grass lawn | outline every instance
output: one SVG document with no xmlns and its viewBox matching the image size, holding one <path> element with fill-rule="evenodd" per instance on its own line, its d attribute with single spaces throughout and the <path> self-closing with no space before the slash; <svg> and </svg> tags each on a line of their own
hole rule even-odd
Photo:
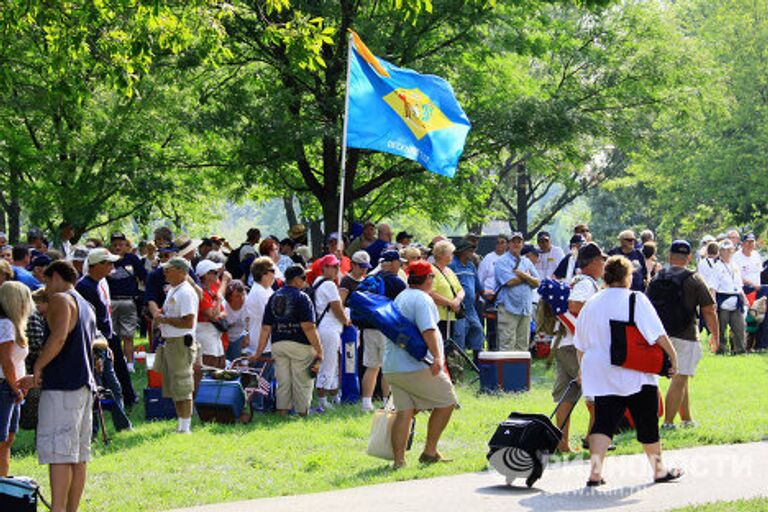
<svg viewBox="0 0 768 512">
<path fill-rule="evenodd" d="M 768 497 L 745 500 L 740 500 L 728 502 L 721 502 L 705 505 L 699 505 L 676 509 L 672 512 L 749 512 L 768 511 Z"/>
<path fill-rule="evenodd" d="M 483 470 L 486 466 L 486 443 L 498 423 L 512 410 L 549 413 L 552 407 L 550 391 L 554 373 L 537 361 L 532 372 L 532 391 L 522 394 L 496 396 L 478 395 L 476 385 L 459 385 L 461 409 L 455 413 L 441 443 L 441 451 L 456 460 L 451 464 L 422 467 L 416 461 L 425 437 L 426 415 L 418 416 L 414 449 L 408 456 L 410 466 L 398 472 L 389 471 L 387 462 L 365 456 L 371 416 L 360 413 L 357 406 L 347 406 L 306 419 L 257 416 L 250 424 L 232 426 L 194 423 L 192 436 L 175 435 L 175 422 L 144 423 L 142 405 L 137 405 L 131 413 L 135 431 L 113 435 L 112 445 L 95 444 L 82 509 L 93 511 L 128 511 L 153 510 L 271 496 L 299 494 L 399 480 L 404 480 Z M 707 353 L 700 363 L 698 376 L 692 382 L 692 407 L 700 428 L 663 432 L 664 449 L 710 444 L 736 443 L 762 440 L 768 433 L 768 397 L 764 388 L 768 378 L 768 354 L 718 358 Z M 15 444 L 11 466 L 12 474 L 32 476 L 42 483 L 48 496 L 46 467 L 37 466 L 32 432 L 21 432 Z M 642 449 L 629 432 L 618 437 L 616 454 L 638 453 Z M 587 412 L 581 404 L 573 414 L 572 443 L 586 430 Z M 134 378 L 139 391 L 144 387 L 145 375 L 141 367 Z M 749 505 L 732 510 L 753 510 Z M 666 390 L 667 380 L 662 378 L 662 388 Z M 766 502 L 756 502 L 763 508 Z"/>
</svg>

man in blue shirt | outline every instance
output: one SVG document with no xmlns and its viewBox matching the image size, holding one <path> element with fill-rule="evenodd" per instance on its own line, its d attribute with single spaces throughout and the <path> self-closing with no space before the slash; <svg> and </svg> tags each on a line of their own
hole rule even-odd
<svg viewBox="0 0 768 512">
<path fill-rule="evenodd" d="M 12 266 L 14 271 L 15 279 L 29 287 L 32 292 L 43 286 L 26 268 L 30 263 L 31 260 L 30 247 L 26 245 L 18 245 L 13 247 L 12 252 Z"/>
<path fill-rule="evenodd" d="M 367 247 L 364 250 L 369 253 L 372 262 L 378 262 L 382 254 L 392 243 L 392 231 L 389 225 L 383 223 L 378 226 L 378 239 L 372 243 Z"/>
<path fill-rule="evenodd" d="M 526 257 L 522 257 L 521 253 L 524 245 L 524 239 L 522 233 L 516 232 L 511 235 L 508 252 L 496 263 L 494 270 L 496 279 L 498 316 L 498 332 L 499 350 L 504 351 L 527 351 L 529 346 L 530 328 L 532 309 L 533 291 L 539 286 L 539 276 L 532 262 Z"/>
<path fill-rule="evenodd" d="M 630 260 L 634 268 L 630 289 L 636 291 L 644 291 L 648 282 L 648 272 L 644 255 L 635 245 L 636 239 L 635 233 L 631 230 L 624 230 L 619 235 L 620 246 L 614 248 L 607 252 L 609 256 L 616 255 L 620 255 Z"/>
<path fill-rule="evenodd" d="M 466 316 L 456 321 L 454 333 L 454 340 L 459 347 L 473 349 L 475 360 L 483 347 L 483 327 L 476 306 L 478 296 L 483 289 L 479 279 L 477 269 L 473 261 L 475 247 L 468 239 L 462 239 L 457 242 L 453 260 L 449 266 L 455 273 L 465 292 L 464 305 Z"/>
<path fill-rule="evenodd" d="M 140 296 L 139 280 L 144 281 L 147 276 L 146 268 L 140 258 L 131 252 L 128 242 L 124 234 L 119 231 L 111 235 L 111 252 L 120 258 L 114 263 L 114 269 L 107 277 L 111 297 L 114 334 L 122 340 L 124 353 L 129 371 L 133 374 L 133 340 L 138 324 L 138 314 L 136 304 L 136 298 Z"/>
<path fill-rule="evenodd" d="M 118 258 L 104 248 L 95 248 L 88 254 L 88 273 L 77 282 L 75 290 L 94 307 L 97 328 L 108 341 L 113 336 L 109 291 L 105 278 L 113 270 L 113 264 Z M 131 429 L 131 424 L 125 412 L 123 398 L 122 387 L 116 375 L 114 367 L 114 357 L 109 350 L 94 348 L 95 365 L 94 365 L 97 383 L 110 390 L 114 401 L 114 405 L 111 410 L 113 423 L 117 431 Z M 94 432 L 99 425 L 94 420 Z"/>
</svg>

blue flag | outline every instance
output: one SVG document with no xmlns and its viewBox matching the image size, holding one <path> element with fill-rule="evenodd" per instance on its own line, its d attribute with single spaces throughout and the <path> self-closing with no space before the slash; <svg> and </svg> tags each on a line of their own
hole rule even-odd
<svg viewBox="0 0 768 512">
<path fill-rule="evenodd" d="M 397 67 L 373 55 L 356 34 L 352 33 L 353 40 L 349 84 L 349 100 L 347 136 L 347 146 L 390 153 L 416 161 L 431 172 L 450 177 L 454 177 L 470 126 L 470 122 L 458 103 L 451 87 L 444 79 L 433 75 L 423 75 L 411 70 Z"/>
</svg>

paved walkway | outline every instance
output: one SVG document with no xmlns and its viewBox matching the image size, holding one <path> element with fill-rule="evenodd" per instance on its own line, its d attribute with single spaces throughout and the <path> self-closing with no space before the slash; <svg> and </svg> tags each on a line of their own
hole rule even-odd
<svg viewBox="0 0 768 512">
<path fill-rule="evenodd" d="M 529 490 L 518 480 L 515 487 L 506 486 L 503 477 L 493 472 L 474 473 L 428 479 L 383 484 L 314 494 L 272 498 L 212 505 L 186 509 L 185 512 L 323 512 L 354 511 L 377 512 L 481 511 L 485 512 L 598 510 L 645 511 L 665 510 L 695 504 L 768 496 L 765 474 L 768 467 L 768 441 L 741 445 L 707 446 L 666 452 L 664 459 L 668 467 L 680 466 L 687 472 L 677 483 L 651 484 L 649 464 L 644 455 L 608 457 L 604 474 L 608 484 L 595 489 L 588 489 L 584 486 L 588 472 L 588 461 L 577 461 L 549 466 L 541 479 Z"/>
</svg>

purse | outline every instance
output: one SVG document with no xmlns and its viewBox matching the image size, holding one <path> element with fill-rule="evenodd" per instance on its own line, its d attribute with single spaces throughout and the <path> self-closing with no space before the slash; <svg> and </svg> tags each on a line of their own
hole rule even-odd
<svg viewBox="0 0 768 512">
<path fill-rule="evenodd" d="M 383 408 L 374 411 L 370 437 L 366 453 L 371 456 L 388 460 L 394 460 L 394 453 L 392 445 L 392 428 L 396 415 L 391 395 L 385 404 Z M 415 417 L 411 424 L 411 428 L 406 448 L 406 450 L 410 450 L 413 439 L 415 427 Z"/>
<path fill-rule="evenodd" d="M 666 376 L 671 366 L 671 360 L 661 347 L 656 344 L 650 345 L 639 331 L 634 321 L 636 297 L 636 293 L 631 293 L 629 299 L 629 318 L 627 322 L 616 320 L 610 320 L 611 343 L 610 350 L 611 364 L 616 366 L 641 372 Z"/>
<path fill-rule="evenodd" d="M 456 321 L 458 320 L 466 318 L 466 309 L 463 302 L 462 302 L 458 311 L 454 313 Z M 434 265 L 443 276 L 448 284 L 451 291 L 455 299 L 457 294 L 452 285 L 443 271 L 436 265 Z"/>
</svg>

